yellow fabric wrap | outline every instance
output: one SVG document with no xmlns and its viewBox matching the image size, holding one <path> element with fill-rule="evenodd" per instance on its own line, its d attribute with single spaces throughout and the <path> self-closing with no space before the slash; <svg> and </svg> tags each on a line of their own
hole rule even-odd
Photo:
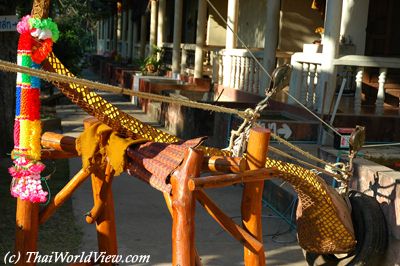
<svg viewBox="0 0 400 266">
<path fill-rule="evenodd" d="M 106 125 L 98 122 L 86 129 L 78 138 L 76 142 L 76 148 L 79 154 L 82 158 L 83 169 L 87 169 L 93 173 L 103 175 L 107 163 L 108 161 L 115 172 L 114 175 L 116 176 L 122 173 L 125 168 L 125 152 L 128 146 L 145 142 L 147 140 L 141 139 L 121 138 L 117 132 L 112 131 L 112 129 Z"/>
</svg>

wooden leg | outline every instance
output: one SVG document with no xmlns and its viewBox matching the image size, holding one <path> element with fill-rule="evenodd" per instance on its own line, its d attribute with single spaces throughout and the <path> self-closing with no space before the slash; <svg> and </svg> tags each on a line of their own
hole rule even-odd
<svg viewBox="0 0 400 266">
<path fill-rule="evenodd" d="M 33 261 L 33 257 L 28 263 L 29 255 L 27 252 L 36 252 L 37 250 L 38 229 L 39 225 L 39 207 L 38 203 L 32 203 L 27 200 L 22 200 L 18 198 L 17 200 L 16 221 L 16 229 L 15 250 L 16 254 L 21 256 L 17 264 L 18 265 L 36 265 Z"/>
<path fill-rule="evenodd" d="M 166 193 L 163 193 L 164 198 L 166 202 L 167 207 L 172 217 L 172 200 L 170 195 Z M 196 247 L 195 249 L 195 266 L 202 266 L 201 259 L 198 253 Z"/>
<path fill-rule="evenodd" d="M 203 155 L 201 151 L 197 151 L 191 148 L 185 155 L 185 159 L 181 166 L 173 174 L 171 178 L 172 192 L 172 214 L 173 218 L 172 233 L 172 266 L 195 266 L 195 251 L 194 238 L 195 230 L 194 226 L 195 200 L 193 193 L 188 187 L 188 180 L 191 178 L 198 177 L 202 166 Z"/>
<path fill-rule="evenodd" d="M 113 196 L 111 186 L 111 182 L 112 178 L 106 176 L 112 174 L 109 170 L 105 177 L 102 178 L 92 174 L 92 186 L 94 202 L 94 206 L 102 206 L 101 210 L 96 216 L 96 226 L 99 252 L 106 252 L 107 255 L 118 255 L 116 231 Z M 107 265 L 111 266 L 113 263 L 103 263 L 99 265 Z M 110 183 L 105 186 L 104 181 L 105 183 L 107 179 Z M 108 164 L 107 166 L 108 170 L 110 167 Z M 107 189 L 102 188 L 106 187 Z"/>
<path fill-rule="evenodd" d="M 39 223 L 42 224 L 46 222 L 54 213 L 58 208 L 64 204 L 64 202 L 68 200 L 72 195 L 75 190 L 89 177 L 90 173 L 85 171 L 86 170 L 81 169 L 63 188 L 62 190 L 58 192 L 56 196 L 52 199 L 45 209 L 41 211 L 39 219 Z"/>
<path fill-rule="evenodd" d="M 263 242 L 262 235 L 261 214 L 262 208 L 262 196 L 264 185 L 264 181 L 248 182 L 244 184 L 241 209 L 243 227 L 258 240 L 262 243 Z M 252 129 L 250 132 L 249 141 L 247 149 L 247 158 L 250 170 L 261 168 L 265 167 L 266 155 L 268 148 L 270 133 L 268 129 L 258 127 Z M 252 252 L 249 248 L 244 247 L 244 261 L 246 266 L 265 265 L 265 260 L 264 249 L 257 253 Z"/>
</svg>

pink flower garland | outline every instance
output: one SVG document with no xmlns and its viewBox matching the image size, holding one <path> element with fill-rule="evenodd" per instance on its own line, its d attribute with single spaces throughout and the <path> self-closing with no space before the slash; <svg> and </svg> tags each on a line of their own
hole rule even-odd
<svg viewBox="0 0 400 266">
<path fill-rule="evenodd" d="M 20 157 L 14 160 L 14 166 L 9 168 L 9 172 L 13 179 L 14 183 L 11 188 L 11 192 L 12 196 L 17 197 L 23 200 L 28 200 L 35 203 L 40 202 L 45 202 L 48 192 L 44 191 L 41 184 L 41 178 L 40 174 L 45 168 L 44 164 L 38 161 L 33 162 L 23 157 Z"/>
</svg>

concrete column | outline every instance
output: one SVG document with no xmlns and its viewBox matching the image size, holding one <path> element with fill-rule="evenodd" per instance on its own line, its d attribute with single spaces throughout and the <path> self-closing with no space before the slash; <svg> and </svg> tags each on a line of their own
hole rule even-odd
<svg viewBox="0 0 400 266">
<path fill-rule="evenodd" d="M 361 16 L 358 14 L 368 14 L 369 4 L 369 0 L 358 1 L 356 0 L 343 0 L 342 14 L 341 23 L 340 35 L 344 37 L 344 41 L 347 43 L 351 43 L 355 46 L 355 50 L 352 54 L 354 53 L 358 55 L 364 55 L 365 49 L 366 34 L 366 30 L 368 22 L 368 16 L 366 15 Z"/>
<path fill-rule="evenodd" d="M 147 29 L 147 19 L 146 15 L 142 15 L 141 19 L 141 23 L 140 40 L 140 58 L 145 58 L 146 41 Z"/>
<path fill-rule="evenodd" d="M 157 45 L 157 1 L 153 0 L 151 0 L 151 7 L 150 26 L 150 43 L 149 41 L 150 47 L 150 52 L 148 53 L 152 54 L 153 52 L 153 46 Z"/>
<path fill-rule="evenodd" d="M 281 0 L 267 0 L 266 21 L 265 37 L 264 42 L 263 65 L 269 74 L 273 74 L 272 73 L 275 67 L 276 61 L 276 51 L 278 43 L 279 32 L 280 12 Z M 264 90 L 268 87 L 270 82 L 270 78 L 263 72 L 261 75 L 261 86 L 260 95 L 265 95 Z"/>
<path fill-rule="evenodd" d="M 138 23 L 136 20 L 133 24 L 132 43 L 132 58 L 137 58 L 138 51 L 136 46 L 138 42 L 138 33 L 139 35 L 138 27 Z"/>
<path fill-rule="evenodd" d="M 203 73 L 203 62 L 204 54 L 203 50 L 205 42 L 206 33 L 207 13 L 207 4 L 206 0 L 199 0 L 198 7 L 197 29 L 196 36 L 196 40 L 195 61 L 194 74 L 194 78 L 201 78 Z"/>
<path fill-rule="evenodd" d="M 331 100 L 335 93 L 336 85 L 336 68 L 333 64 L 333 60 L 338 56 L 339 45 L 340 29 L 341 18 L 342 10 L 342 0 L 327 0 L 326 7 L 326 12 L 324 25 L 323 50 L 323 61 L 321 65 L 321 72 L 320 79 L 318 83 L 317 92 L 317 111 L 325 113 L 329 111 Z M 327 85 L 326 96 L 322 95 L 324 90 L 324 85 L 326 81 Z M 323 96 L 325 100 L 325 104 L 323 105 Z M 324 110 L 321 110 L 323 106 L 324 106 Z"/>
<path fill-rule="evenodd" d="M 238 47 L 237 46 L 237 40 L 236 36 L 233 32 L 237 33 L 238 31 L 238 14 L 239 0 L 228 0 L 228 8 L 227 19 L 226 40 L 226 49 L 230 49 Z"/>
<path fill-rule="evenodd" d="M 132 9 L 129 9 L 128 12 L 128 16 L 127 20 L 128 24 L 128 30 L 127 47 L 127 57 L 132 59 L 133 45 L 133 28 L 132 13 Z"/>
<path fill-rule="evenodd" d="M 157 29 L 157 45 L 158 47 L 162 47 L 164 40 L 165 42 L 165 37 L 166 9 L 166 0 L 158 0 L 158 10 Z"/>
<path fill-rule="evenodd" d="M 172 66 L 172 70 L 174 74 L 179 74 L 180 72 L 180 47 L 181 43 L 182 27 L 182 16 L 183 0 L 175 0 L 175 4 L 174 23 L 173 44 Z"/>
</svg>

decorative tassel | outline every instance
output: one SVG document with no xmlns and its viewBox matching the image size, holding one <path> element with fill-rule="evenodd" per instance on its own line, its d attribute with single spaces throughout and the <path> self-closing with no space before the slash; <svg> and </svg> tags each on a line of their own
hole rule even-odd
<svg viewBox="0 0 400 266">
<path fill-rule="evenodd" d="M 41 151 L 40 139 L 41 135 L 40 106 L 40 79 L 27 74 L 17 73 L 16 102 L 16 116 L 14 126 L 14 148 L 12 155 L 15 165 L 9 168 L 9 172 L 13 178 L 11 189 L 11 195 L 19 198 L 23 200 L 28 200 L 35 203 L 40 202 L 46 202 L 47 198 L 48 192 L 44 191 L 41 184 L 41 173 L 45 167 L 40 161 Z M 27 15 L 21 19 L 17 26 L 17 30 L 20 34 L 18 45 L 17 63 L 22 66 L 34 68 L 39 68 L 41 63 L 48 55 L 52 49 L 53 41 L 57 41 L 59 34 L 57 26 L 51 19 L 38 20 L 40 19 L 34 19 Z"/>
</svg>

